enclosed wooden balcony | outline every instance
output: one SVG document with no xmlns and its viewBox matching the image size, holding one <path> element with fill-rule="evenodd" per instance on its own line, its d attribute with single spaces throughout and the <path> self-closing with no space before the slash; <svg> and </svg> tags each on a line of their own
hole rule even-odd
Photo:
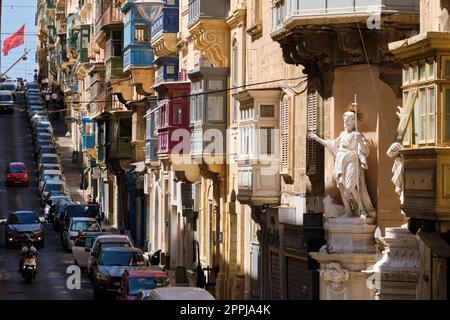
<svg viewBox="0 0 450 320">
<path fill-rule="evenodd" d="M 155 54 L 159 57 L 176 55 L 177 51 L 177 34 L 179 30 L 179 0 L 176 0 L 171 4 L 166 3 L 160 16 L 156 18 L 153 22 L 151 26 L 151 44 L 155 51 Z"/>
</svg>

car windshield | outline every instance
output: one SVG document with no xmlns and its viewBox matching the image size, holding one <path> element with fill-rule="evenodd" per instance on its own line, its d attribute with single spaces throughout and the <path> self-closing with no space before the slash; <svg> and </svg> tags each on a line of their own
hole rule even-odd
<svg viewBox="0 0 450 320">
<path fill-rule="evenodd" d="M 55 157 L 44 157 L 41 159 L 41 163 L 51 164 L 55 164 L 58 163 L 57 158 Z"/>
<path fill-rule="evenodd" d="M 9 171 L 12 173 L 22 173 L 26 172 L 26 168 L 23 166 L 11 166 Z"/>
<path fill-rule="evenodd" d="M 26 212 L 28 213 L 23 213 L 15 214 L 10 216 L 10 224 L 35 224 L 40 222 L 37 214 L 32 212 Z"/>
<path fill-rule="evenodd" d="M 0 95 L 0 101 L 12 101 L 12 97 L 9 95 Z"/>
<path fill-rule="evenodd" d="M 116 247 L 130 247 L 130 244 L 128 243 L 123 242 L 119 243 L 102 243 L 100 246 L 100 250 L 105 249 L 103 248 Z"/>
<path fill-rule="evenodd" d="M 129 266 L 133 258 L 133 252 L 123 252 L 113 251 L 109 251 L 107 252 L 103 252 L 102 256 L 100 260 L 100 265 L 109 266 Z"/>
<path fill-rule="evenodd" d="M 95 221 L 76 221 L 72 223 L 71 231 L 100 231 L 100 229 L 98 223 Z"/>
<path fill-rule="evenodd" d="M 128 283 L 128 295 L 133 296 L 135 296 L 141 292 L 145 290 L 150 290 L 162 287 L 165 287 L 170 286 L 170 282 L 168 278 L 141 277 L 137 277 L 135 278 L 129 278 Z"/>
<path fill-rule="evenodd" d="M 54 153 L 56 150 L 56 148 L 54 147 L 49 146 L 51 147 L 42 147 L 41 149 L 41 153 Z"/>
<path fill-rule="evenodd" d="M 58 181 L 60 180 L 60 176 L 59 175 L 55 175 L 47 174 L 43 176 L 43 180 L 46 181 Z"/>
<path fill-rule="evenodd" d="M 2 90 L 6 90 L 13 91 L 15 89 L 14 84 L 4 84 L 0 86 L 1 91 Z"/>
<path fill-rule="evenodd" d="M 98 206 L 77 205 L 75 206 L 71 206 L 67 207 L 67 216 L 68 218 L 75 217 L 88 217 L 95 218 L 98 216 L 99 210 Z"/>
<path fill-rule="evenodd" d="M 63 190 L 63 186 L 60 184 L 46 184 L 45 189 L 44 187 L 44 191 L 61 191 Z"/>
</svg>

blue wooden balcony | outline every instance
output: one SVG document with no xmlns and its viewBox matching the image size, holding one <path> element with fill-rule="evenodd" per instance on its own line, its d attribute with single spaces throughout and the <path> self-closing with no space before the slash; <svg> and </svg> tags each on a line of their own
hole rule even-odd
<svg viewBox="0 0 450 320">
<path fill-rule="evenodd" d="M 178 81 L 179 61 L 178 57 L 161 57 L 154 62 L 157 67 L 155 78 L 155 83 Z"/>
<path fill-rule="evenodd" d="M 179 30 L 179 7 L 165 6 L 161 15 L 157 18 L 155 20 L 151 25 L 151 36 L 152 40 L 158 38 L 164 33 L 177 33 Z"/>
<path fill-rule="evenodd" d="M 82 118 L 82 149 L 83 151 L 95 149 L 96 145 L 95 141 L 96 129 L 96 125 L 95 121 L 89 118 Z"/>
<path fill-rule="evenodd" d="M 153 50 L 150 45 L 150 43 L 146 44 L 132 44 L 128 46 L 128 47 L 124 49 L 123 58 L 123 64 L 124 72 L 134 68 L 139 68 L 152 67 L 154 62 L 154 57 Z"/>
</svg>

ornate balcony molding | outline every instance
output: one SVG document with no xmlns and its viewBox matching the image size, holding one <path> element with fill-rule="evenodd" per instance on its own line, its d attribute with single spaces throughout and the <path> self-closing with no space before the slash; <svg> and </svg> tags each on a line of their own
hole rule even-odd
<svg viewBox="0 0 450 320">
<path fill-rule="evenodd" d="M 230 14 L 227 18 L 226 21 L 230 29 L 233 29 L 238 27 L 242 27 L 245 25 L 246 15 L 246 8 L 235 8 Z"/>
<path fill-rule="evenodd" d="M 357 64 L 367 64 L 365 51 L 361 43 L 362 36 L 370 64 L 380 66 L 380 79 L 389 85 L 399 98 L 401 95 L 401 73 L 397 70 L 401 70 L 401 65 L 395 62 L 393 54 L 389 52 L 388 44 L 396 40 L 406 38 L 417 25 L 413 21 L 400 28 L 386 23 L 381 30 L 374 30 L 362 29 L 360 34 L 358 29 L 353 26 L 343 24 L 325 27 L 321 26 L 296 26 L 288 33 L 272 35 L 273 39 L 278 42 L 282 48 L 284 59 L 286 63 L 305 66 L 304 73 L 308 75 L 309 81 L 315 84 L 324 98 L 330 97 L 334 78 L 334 68 Z"/>
<path fill-rule="evenodd" d="M 178 51 L 177 44 L 177 34 L 175 33 L 164 33 L 154 41 L 152 41 L 152 47 L 154 50 L 155 55 L 159 57 L 166 56 L 172 56 L 176 55 Z"/>
<path fill-rule="evenodd" d="M 217 19 L 215 20 L 201 19 L 189 29 L 193 39 L 196 48 L 206 55 L 214 67 L 229 67 L 229 28 L 225 20 Z"/>
</svg>

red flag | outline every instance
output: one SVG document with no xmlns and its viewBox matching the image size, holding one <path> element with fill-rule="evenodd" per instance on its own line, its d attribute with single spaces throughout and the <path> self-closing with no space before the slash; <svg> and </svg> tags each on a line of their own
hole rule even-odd
<svg viewBox="0 0 450 320">
<path fill-rule="evenodd" d="M 5 56 L 7 56 L 10 50 L 14 48 L 18 47 L 24 44 L 24 35 L 25 23 L 18 31 L 7 38 L 4 41 L 2 50 Z"/>
</svg>

